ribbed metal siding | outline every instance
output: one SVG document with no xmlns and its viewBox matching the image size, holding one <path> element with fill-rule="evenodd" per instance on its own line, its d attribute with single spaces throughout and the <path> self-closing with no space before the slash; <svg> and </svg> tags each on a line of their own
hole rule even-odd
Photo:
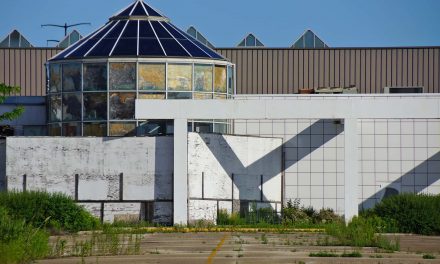
<svg viewBox="0 0 440 264">
<path fill-rule="evenodd" d="M 281 49 L 259 48 L 221 48 L 216 50 L 237 65 L 237 94 L 270 94 L 297 93 L 300 88 L 334 87 L 355 85 L 363 93 L 380 93 L 385 86 L 424 86 L 425 92 L 434 93 L 439 93 L 440 57 L 440 47 L 426 47 L 421 48 L 374 48 L 320 49 Z"/>
<path fill-rule="evenodd" d="M 25 96 L 42 96 L 46 94 L 46 90 L 45 83 L 46 79 L 45 66 L 44 67 L 45 62 L 61 50 L 59 49 L 47 48 L 22 48 L 18 49 L 10 48 L 2 48 L 0 51 L 0 83 L 4 83 L 11 86 L 20 86 L 21 90 L 20 95 Z"/>
<path fill-rule="evenodd" d="M 319 49 L 308 50 L 298 49 L 241 48 L 225 48 L 216 50 L 237 65 L 237 93 L 242 94 L 248 93 L 259 94 L 270 94 L 297 93 L 300 88 L 311 88 L 355 85 L 363 93 L 380 93 L 385 86 L 425 86 L 425 92 L 439 93 L 440 57 L 440 47 L 430 48 L 377 48 Z M 30 96 L 38 96 L 45 95 L 45 62 L 61 50 L 50 48 L 9 49 L 2 48 L 0 52 L 0 82 L 9 85 L 17 85 L 22 87 L 21 95 Z"/>
</svg>

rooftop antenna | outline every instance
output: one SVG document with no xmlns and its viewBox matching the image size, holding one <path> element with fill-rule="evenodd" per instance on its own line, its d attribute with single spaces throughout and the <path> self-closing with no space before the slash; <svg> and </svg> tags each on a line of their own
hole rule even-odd
<svg viewBox="0 0 440 264">
<path fill-rule="evenodd" d="M 43 27 L 55 27 L 64 28 L 65 32 L 65 36 L 67 36 L 67 30 L 68 28 L 77 26 L 82 25 L 91 25 L 91 23 L 80 23 L 68 25 L 66 22 L 64 25 L 50 24 L 44 24 L 40 26 Z"/>
<path fill-rule="evenodd" d="M 47 41 L 47 46 L 49 46 L 49 42 L 53 42 L 58 43 L 61 41 L 57 40 L 50 39 L 48 40 Z"/>
</svg>

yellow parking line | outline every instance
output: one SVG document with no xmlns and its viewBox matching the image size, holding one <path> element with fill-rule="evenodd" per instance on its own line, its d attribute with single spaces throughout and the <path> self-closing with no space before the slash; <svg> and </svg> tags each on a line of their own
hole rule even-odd
<svg viewBox="0 0 440 264">
<path fill-rule="evenodd" d="M 225 234 L 219 243 L 218 243 L 216 247 L 209 256 L 207 260 L 207 264 L 211 264 L 213 260 L 217 253 L 223 245 L 225 241 L 228 236 L 228 234 L 226 234 L 226 236 Z"/>
</svg>

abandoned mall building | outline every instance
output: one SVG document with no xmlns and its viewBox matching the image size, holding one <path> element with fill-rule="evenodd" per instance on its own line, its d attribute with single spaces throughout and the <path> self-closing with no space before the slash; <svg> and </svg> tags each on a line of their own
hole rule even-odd
<svg viewBox="0 0 440 264">
<path fill-rule="evenodd" d="M 3 136 L 0 142 L 0 190 L 40 190 L 65 193 L 103 221 L 114 221 L 128 216 L 164 224 L 187 224 L 202 219 L 215 221 L 219 210 L 244 213 L 252 206 L 259 208 L 269 207 L 280 213 L 287 202 L 297 199 L 302 206 L 311 206 L 316 209 L 330 208 L 348 220 L 361 210 L 371 207 L 385 197 L 401 192 L 440 194 L 440 47 L 331 48 L 309 29 L 289 48 L 268 48 L 254 34 L 248 34 L 235 48 L 217 48 L 192 26 L 186 32 L 171 24 L 170 19 L 143 1 L 138 0 L 109 18 L 107 23 L 84 38 L 75 30 L 53 48 L 37 48 L 15 29 L 0 43 L 0 83 L 21 87 L 20 93 L 8 97 L 0 107 L 1 113 L 22 105 L 26 111 L 16 120 L 2 123 Z"/>
</svg>

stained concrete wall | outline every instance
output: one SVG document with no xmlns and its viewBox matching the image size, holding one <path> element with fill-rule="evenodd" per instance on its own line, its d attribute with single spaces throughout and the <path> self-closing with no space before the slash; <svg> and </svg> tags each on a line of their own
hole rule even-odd
<svg viewBox="0 0 440 264">
<path fill-rule="evenodd" d="M 84 202 L 105 202 L 104 220 L 112 221 L 115 215 L 128 214 L 140 214 L 140 203 L 135 201 L 156 201 L 154 221 L 171 222 L 172 195 L 173 145 L 172 137 L 144 138 L 60 138 L 38 137 L 31 138 L 11 137 L 6 139 L 6 174 L 8 179 L 7 190 L 23 190 L 23 181 L 26 177 L 26 190 L 44 190 L 50 192 L 61 192 L 73 198 L 76 196 L 75 175 L 78 175 L 77 200 Z M 122 175 L 122 197 L 120 197 L 121 173 Z M 96 213 L 96 209 L 91 209 L 91 211 Z M 94 208 L 93 203 L 89 207 Z"/>
<path fill-rule="evenodd" d="M 260 207 L 269 206 L 280 210 L 281 199 L 282 181 L 282 138 L 262 138 L 256 137 L 189 133 L 188 140 L 189 222 L 201 219 L 216 220 L 218 209 L 224 209 L 230 212 L 239 210 L 240 201 L 256 202 Z"/>
</svg>

